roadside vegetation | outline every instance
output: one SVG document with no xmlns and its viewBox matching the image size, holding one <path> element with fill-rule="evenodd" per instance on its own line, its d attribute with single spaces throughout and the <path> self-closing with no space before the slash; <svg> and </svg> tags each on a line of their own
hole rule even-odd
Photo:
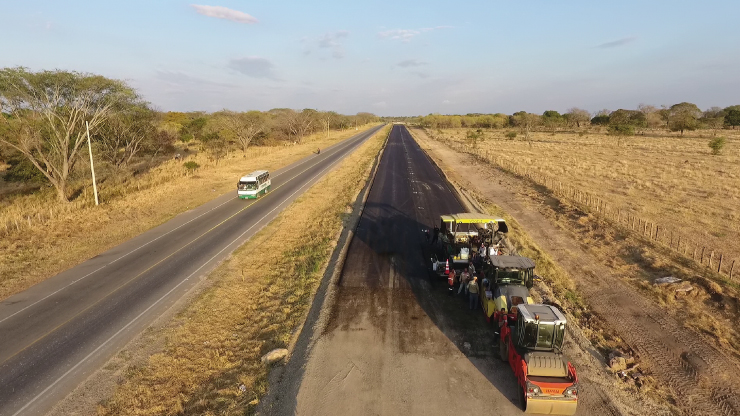
<svg viewBox="0 0 740 416">
<path fill-rule="evenodd" d="M 353 202 L 367 180 L 373 162 L 390 130 L 390 125 L 377 134 L 341 163 L 335 171 L 313 186 L 322 192 L 309 191 L 299 198 L 274 221 L 238 250 L 208 278 L 210 286 L 170 323 L 153 336 L 165 340 L 164 350 L 151 356 L 144 365 L 123 368 L 119 370 L 125 377 L 113 396 L 98 407 L 98 415 L 184 414 L 201 415 L 241 415 L 252 412 L 266 391 L 268 368 L 259 358 L 274 348 L 288 348 L 297 328 L 301 325 Z"/>
<path fill-rule="evenodd" d="M 275 109 L 267 111 L 199 113 L 157 112 L 125 83 L 96 75 L 62 71 L 31 72 L 23 68 L 0 68 L 0 300 L 5 298 L 76 264 L 233 188 L 236 178 L 252 170 L 263 168 L 275 170 L 351 135 L 378 119 L 368 112 L 350 116 L 312 110 Z M 89 129 L 101 206 L 95 206 L 88 151 L 86 121 Z"/>
</svg>

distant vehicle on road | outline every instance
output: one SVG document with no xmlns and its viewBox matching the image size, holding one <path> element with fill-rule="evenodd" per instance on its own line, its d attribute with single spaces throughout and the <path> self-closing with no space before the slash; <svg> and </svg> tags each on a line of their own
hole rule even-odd
<svg viewBox="0 0 740 416">
<path fill-rule="evenodd" d="M 256 199 L 270 191 L 271 186 L 270 173 L 266 170 L 258 170 L 240 178 L 240 179 L 237 185 L 237 191 L 239 199 Z"/>
</svg>

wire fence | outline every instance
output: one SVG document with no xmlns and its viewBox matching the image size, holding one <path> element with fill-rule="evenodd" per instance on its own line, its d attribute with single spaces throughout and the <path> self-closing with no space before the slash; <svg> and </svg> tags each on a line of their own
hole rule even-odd
<svg viewBox="0 0 740 416">
<path fill-rule="evenodd" d="M 570 201 L 576 205 L 586 209 L 595 215 L 613 222 L 631 231 L 662 245 L 683 256 L 689 258 L 719 274 L 733 280 L 736 272 L 736 259 L 731 259 L 720 251 L 695 237 L 690 238 L 673 228 L 641 217 L 619 207 L 614 206 L 597 195 L 579 189 L 561 181 L 556 178 L 528 168 L 520 164 L 499 156 L 492 152 L 434 136 L 439 140 L 473 156 L 480 161 L 488 163 L 502 170 L 509 172 L 526 179 L 546 188 L 555 195 Z"/>
</svg>

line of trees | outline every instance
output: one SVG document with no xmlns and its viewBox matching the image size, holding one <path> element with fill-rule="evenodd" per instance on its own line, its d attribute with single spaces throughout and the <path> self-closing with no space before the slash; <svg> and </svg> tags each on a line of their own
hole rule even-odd
<svg viewBox="0 0 740 416">
<path fill-rule="evenodd" d="M 642 104 L 635 110 L 619 109 L 615 111 L 601 110 L 592 114 L 581 108 L 572 108 L 562 114 L 553 110 L 549 110 L 540 115 L 522 111 L 509 115 L 499 113 L 493 114 L 444 115 L 434 114 L 414 118 L 410 120 L 430 128 L 519 128 L 526 137 L 535 129 L 550 131 L 556 131 L 560 129 L 579 128 L 590 125 L 607 127 L 609 132 L 616 135 L 633 135 L 636 131 L 648 129 L 666 129 L 684 134 L 684 132 L 700 129 L 708 129 L 716 132 L 724 128 L 735 128 L 740 126 L 740 105 L 723 108 L 713 107 L 705 111 L 700 110 L 698 106 L 692 103 L 684 102 L 670 106 L 656 107 Z"/>
<path fill-rule="evenodd" d="M 246 151 L 252 145 L 276 144 L 280 142 L 301 143 L 307 135 L 321 131 L 347 129 L 376 121 L 377 117 L 370 113 L 360 113 L 351 116 L 308 109 L 300 111 L 284 108 L 275 109 L 265 112 L 256 111 L 240 112 L 225 110 L 213 113 L 157 112 L 132 88 L 124 82 L 97 75 L 57 70 L 33 72 L 21 67 L 0 69 L 0 162 L 10 162 L 10 177 L 24 181 L 43 181 L 53 186 L 60 201 L 70 201 L 70 183 L 78 163 L 85 155 L 88 124 L 95 155 L 115 170 L 126 169 L 132 162 L 148 155 L 153 162 L 157 156 L 173 152 L 177 142 L 187 143 L 209 152 L 216 160 L 231 151 Z"/>
</svg>

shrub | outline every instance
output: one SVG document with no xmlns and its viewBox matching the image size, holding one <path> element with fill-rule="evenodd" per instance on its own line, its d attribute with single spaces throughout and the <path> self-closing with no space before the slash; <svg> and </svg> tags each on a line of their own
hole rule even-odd
<svg viewBox="0 0 740 416">
<path fill-rule="evenodd" d="M 517 133 L 513 131 L 509 131 L 505 133 L 505 137 L 509 139 L 513 139 L 516 138 L 517 134 Z"/>
<path fill-rule="evenodd" d="M 183 166 L 187 169 L 189 173 L 191 173 L 198 169 L 200 166 L 199 164 L 193 161 L 188 161 L 183 164 Z"/>
<path fill-rule="evenodd" d="M 35 167 L 28 159 L 21 156 L 17 156 L 7 160 L 10 167 L 6 172 L 4 179 L 9 182 L 38 183 L 45 183 L 49 181 L 44 174 Z"/>
<path fill-rule="evenodd" d="M 608 130 L 609 134 L 619 136 L 632 136 L 635 134 L 635 130 L 634 126 L 625 124 L 617 124 L 613 125 L 609 125 Z"/>
<path fill-rule="evenodd" d="M 717 137 L 709 141 L 708 145 L 711 149 L 713 155 L 717 155 L 720 154 L 724 146 L 726 141 L 725 137 Z"/>
</svg>

